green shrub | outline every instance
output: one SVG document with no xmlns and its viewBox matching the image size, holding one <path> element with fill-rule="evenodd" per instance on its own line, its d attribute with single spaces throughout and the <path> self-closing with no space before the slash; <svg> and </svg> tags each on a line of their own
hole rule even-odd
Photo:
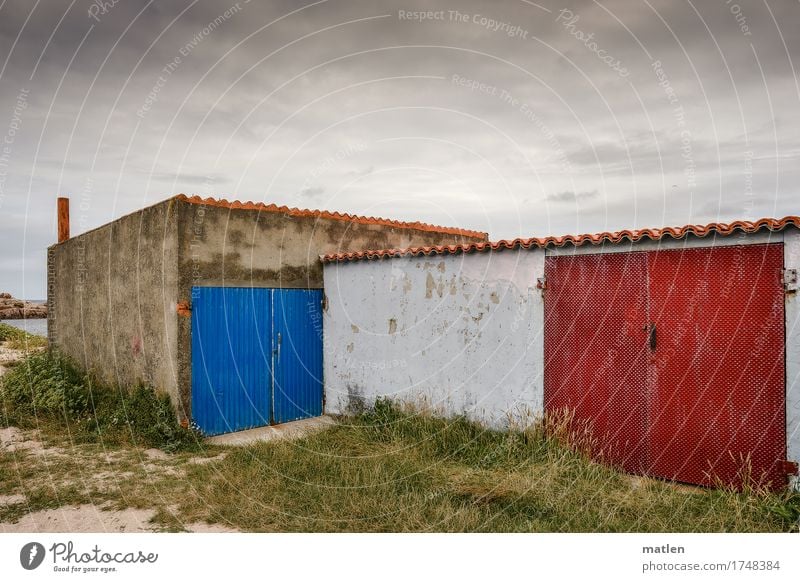
<svg viewBox="0 0 800 582">
<path fill-rule="evenodd" d="M 77 417 L 86 411 L 89 401 L 88 392 L 85 388 L 82 376 L 70 362 L 58 354 L 42 352 L 30 356 L 11 369 L 2 379 L 2 388 L 3 400 L 19 413 L 38 414 L 71 418 Z"/>
<path fill-rule="evenodd" d="M 70 425 L 73 438 L 95 441 L 124 442 L 171 451 L 198 448 L 200 435 L 180 426 L 168 396 L 142 385 L 127 389 L 114 388 L 97 381 L 82 372 L 67 358 L 54 350 L 30 355 L 0 378 L 0 392 L 7 423 L 34 424 L 40 418 L 53 420 Z"/>
<path fill-rule="evenodd" d="M 18 337 L 25 332 L 24 331 L 10 325 L 0 322 L 0 342 L 5 341 L 10 341 Z"/>
<path fill-rule="evenodd" d="M 168 451 L 190 448 L 198 442 L 198 435 L 180 426 L 170 399 L 166 394 L 159 394 L 147 386 L 139 385 L 129 393 L 119 398 L 116 410 L 116 417 L 122 419 L 134 438 L 140 439 L 142 443 L 148 446 L 161 448 Z"/>
<path fill-rule="evenodd" d="M 47 338 L 31 334 L 23 330 L 7 324 L 0 322 L 0 342 L 9 342 L 8 346 L 12 349 L 20 350 L 35 349 L 47 346 Z"/>
</svg>

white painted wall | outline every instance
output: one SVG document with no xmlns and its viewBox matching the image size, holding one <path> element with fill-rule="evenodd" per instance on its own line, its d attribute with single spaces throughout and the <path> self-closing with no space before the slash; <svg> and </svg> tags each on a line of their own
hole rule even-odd
<svg viewBox="0 0 800 582">
<path fill-rule="evenodd" d="M 532 413 L 542 410 L 543 308 L 541 292 L 535 288 L 537 278 L 543 276 L 544 252 L 539 249 L 474 254 L 392 259 L 325 265 L 324 276 L 328 307 L 324 315 L 326 411 L 340 414 L 362 397 L 367 404 L 382 396 L 429 406 L 444 415 L 462 414 L 493 427 L 506 427 L 510 415 L 518 422 L 526 420 Z"/>
<path fill-rule="evenodd" d="M 800 299 L 799 292 L 787 293 L 785 306 L 786 328 L 786 381 L 787 455 L 789 460 L 800 463 Z M 787 269 L 797 269 L 800 273 L 800 232 L 796 229 L 790 229 L 785 232 L 784 241 L 784 264 Z M 800 489 L 800 479 L 795 478 L 794 484 L 795 489 Z"/>
</svg>

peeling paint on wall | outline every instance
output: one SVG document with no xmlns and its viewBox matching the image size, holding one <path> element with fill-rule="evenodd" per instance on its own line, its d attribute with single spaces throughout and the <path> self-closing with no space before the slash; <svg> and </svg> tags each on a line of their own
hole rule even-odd
<svg viewBox="0 0 800 582">
<path fill-rule="evenodd" d="M 332 414 L 347 409 L 352 385 L 363 386 L 362 401 L 368 403 L 381 396 L 417 403 L 424 400 L 425 405 L 446 414 L 461 414 L 497 427 L 507 426 L 511 409 L 534 411 L 542 408 L 542 295 L 527 291 L 543 273 L 544 251 L 510 251 L 502 254 L 446 257 L 436 261 L 404 259 L 324 266 L 325 285 L 330 297 L 330 310 L 325 316 L 326 335 L 332 346 L 347 346 L 343 353 L 334 349 L 325 353 L 326 405 Z M 403 374 L 387 362 L 409 358 Z M 406 285 L 391 283 L 408 280 L 411 289 L 425 289 L 425 294 L 405 292 Z M 367 280 L 374 280 L 377 293 L 363 282 Z"/>
</svg>

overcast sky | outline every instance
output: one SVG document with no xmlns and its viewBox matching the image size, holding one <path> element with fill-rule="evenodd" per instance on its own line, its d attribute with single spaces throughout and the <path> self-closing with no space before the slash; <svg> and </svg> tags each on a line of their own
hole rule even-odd
<svg viewBox="0 0 800 582">
<path fill-rule="evenodd" d="M 179 192 L 414 220 L 487 231 L 493 240 L 799 214 L 800 154 L 800 5 L 797 1 L 655 0 L 444 2 L 322 0 L 305 4 L 293 1 L 0 0 L 0 289 L 28 298 L 45 297 L 45 248 L 55 240 L 55 198 L 71 196 L 74 235 Z"/>
</svg>

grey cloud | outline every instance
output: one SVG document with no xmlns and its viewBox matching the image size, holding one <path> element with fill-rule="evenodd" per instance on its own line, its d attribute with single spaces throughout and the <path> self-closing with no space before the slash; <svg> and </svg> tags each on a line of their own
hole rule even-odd
<svg viewBox="0 0 800 582">
<path fill-rule="evenodd" d="M 301 190 L 300 193 L 301 196 L 309 198 L 317 198 L 321 196 L 325 192 L 325 188 L 321 187 L 309 187 Z"/>
<path fill-rule="evenodd" d="M 599 192 L 595 189 L 590 191 L 575 192 L 573 191 L 564 191 L 548 194 L 545 197 L 546 200 L 554 202 L 569 202 L 573 203 L 595 199 L 599 197 Z"/>
<path fill-rule="evenodd" d="M 157 2 L 122 0 L 96 21 L 86 14 L 92 0 L 78 0 L 71 11 L 68 2 L 5 2 L 0 9 L 0 63 L 9 59 L 0 79 L 0 141 L 8 131 L 19 89 L 29 89 L 29 104 L 11 147 L 9 174 L 0 191 L 0 233 L 5 233 L 0 288 L 25 286 L 31 296 L 44 295 L 43 249 L 52 238 L 54 199 L 59 193 L 88 199 L 80 228 L 89 228 L 177 192 L 196 189 L 235 197 L 295 205 L 311 198 L 318 207 L 474 228 L 499 238 L 796 214 L 800 113 L 793 63 L 800 63 L 800 3 L 740 4 L 750 34 L 745 35 L 725 2 L 684 4 L 663 0 L 633 5 L 627 0 L 578 0 L 568 6 L 579 17 L 576 26 L 631 71 L 622 79 L 556 19 L 562 3 L 542 0 L 545 11 L 522 1 L 434 3 L 418 0 L 350 0 L 302 5 L 289 0 L 245 3 L 206 35 L 203 29 L 236 3 L 232 0 Z M 442 21 L 421 23 L 398 19 L 399 10 L 440 9 L 487 16 L 528 31 L 527 38 L 513 38 L 471 22 Z M 494 89 L 474 90 L 452 81 L 454 74 Z M 692 182 L 681 147 L 687 135 L 691 145 Z M 659 60 L 667 80 L 658 79 L 652 61 Z M 275 25 L 267 23 L 298 9 Z"/>
</svg>

